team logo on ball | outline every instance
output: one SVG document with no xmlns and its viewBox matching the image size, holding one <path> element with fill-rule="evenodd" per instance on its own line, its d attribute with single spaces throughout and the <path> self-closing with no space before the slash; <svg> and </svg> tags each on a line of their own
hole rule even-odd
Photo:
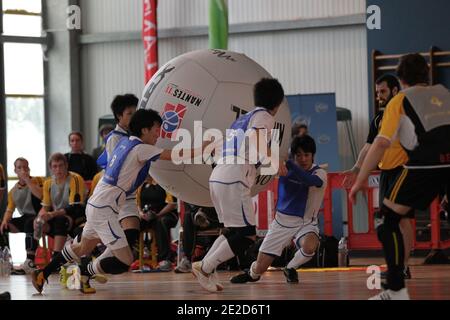
<svg viewBox="0 0 450 320">
<path fill-rule="evenodd" d="M 166 102 L 162 115 L 161 136 L 163 138 L 171 138 L 173 133 L 179 128 L 183 119 L 184 115 L 186 111 L 186 106 L 178 104 L 176 106 Z"/>
</svg>

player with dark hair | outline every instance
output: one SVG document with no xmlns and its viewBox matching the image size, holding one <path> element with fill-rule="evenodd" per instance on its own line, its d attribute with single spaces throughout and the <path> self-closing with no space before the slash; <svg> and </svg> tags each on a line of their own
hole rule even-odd
<svg viewBox="0 0 450 320">
<path fill-rule="evenodd" d="M 378 134 L 386 107 L 393 97 L 400 92 L 401 87 L 397 78 L 391 74 L 386 74 L 379 77 L 376 81 L 376 89 L 378 105 L 379 109 L 376 115 L 372 120 L 366 142 L 359 154 L 357 161 L 351 170 L 344 172 L 346 175 L 343 182 L 344 187 L 350 188 L 356 178 L 358 173 L 370 147 Z M 395 139 L 390 146 L 385 152 L 382 159 L 378 164 L 378 169 L 381 170 L 379 186 L 379 205 L 381 205 L 386 194 L 395 181 L 397 176 L 402 170 L 404 164 L 408 161 L 408 156 L 401 146 L 399 140 Z M 403 217 L 400 222 L 400 227 L 403 236 L 405 252 L 405 278 L 410 279 L 411 275 L 408 263 L 414 239 L 412 224 L 412 219 L 414 219 L 414 212 L 412 209 L 408 214 Z M 380 275 L 385 278 L 387 274 L 384 272 Z"/>
<path fill-rule="evenodd" d="M 140 109 L 132 116 L 129 127 L 130 133 L 130 138 L 123 138 L 116 147 L 106 168 L 104 176 L 95 189 L 87 204 L 86 213 L 87 221 L 82 232 L 72 244 L 66 244 L 62 252 L 53 258 L 52 262 L 42 270 L 33 273 L 33 285 L 41 293 L 49 274 L 67 262 L 80 261 L 80 257 L 91 253 L 98 243 L 102 242 L 111 252 L 113 256 L 100 256 L 92 262 L 82 260 L 80 265 L 81 273 L 81 292 L 86 293 L 95 293 L 95 289 L 90 286 L 89 280 L 97 274 L 107 273 L 112 274 L 118 274 L 126 272 L 133 261 L 133 256 L 128 236 L 120 224 L 118 215 L 122 207 L 126 202 L 128 195 L 135 193 L 137 188 L 142 184 L 147 176 L 151 163 L 158 160 L 172 160 L 172 151 L 161 149 L 155 146 L 159 136 L 162 120 L 156 111 Z M 182 150 L 179 155 L 186 158 L 193 159 L 196 150 L 192 150 L 186 155 Z"/>
<path fill-rule="evenodd" d="M 211 197 L 220 222 L 227 228 L 228 232 L 218 237 L 203 260 L 192 264 L 192 271 L 203 288 L 211 292 L 221 291 L 224 287 L 218 281 L 215 270 L 218 265 L 234 257 L 243 254 L 254 242 L 256 238 L 256 224 L 251 194 L 251 188 L 255 183 L 257 172 L 257 168 L 265 155 L 269 155 L 269 147 L 271 131 L 274 127 L 274 117 L 284 99 L 284 91 L 280 83 L 275 79 L 264 78 L 254 85 L 254 99 L 255 109 L 239 118 L 233 122 L 225 140 L 222 155 L 217 165 L 213 170 L 209 180 Z M 244 139 L 240 139 L 239 132 L 244 133 L 248 136 L 250 141 L 258 141 L 255 145 L 245 146 Z M 254 148 L 258 157 L 257 162 L 252 163 L 249 148 Z M 260 146 L 267 149 L 261 151 Z"/>
<path fill-rule="evenodd" d="M 138 98 L 132 94 L 127 94 L 123 95 L 117 95 L 113 100 L 111 104 L 111 110 L 117 123 L 115 129 L 108 134 L 106 138 L 105 149 L 96 162 L 100 167 L 105 168 L 106 164 L 110 161 L 113 153 L 120 140 L 125 137 L 129 137 L 130 125 L 130 121 L 137 108 Z M 134 246 L 138 240 L 140 228 L 140 219 L 136 201 L 136 192 L 127 195 L 125 202 L 121 207 L 118 216 L 119 221 L 128 239 L 130 247 Z M 106 249 L 100 258 L 111 257 L 112 253 L 110 249 Z M 96 176 L 94 180 L 99 181 L 100 177 Z M 103 172 L 98 174 L 102 176 Z"/>
<path fill-rule="evenodd" d="M 402 57 L 397 68 L 397 74 L 401 82 L 403 90 L 393 98 L 387 106 L 379 133 L 369 150 L 349 196 L 354 201 L 357 193 L 364 188 L 370 172 L 382 158 L 387 148 L 398 138 L 409 159 L 386 194 L 380 209 L 382 218 L 377 228 L 378 237 L 383 247 L 388 268 L 387 277 L 387 288 L 372 299 L 383 300 L 391 300 L 410 299 L 404 280 L 404 243 L 399 226 L 401 219 L 413 209 L 425 210 L 436 197 L 444 188 L 448 191 L 450 179 L 450 115 L 450 93 L 443 85 L 428 86 L 428 79 L 429 67 L 424 57 L 419 54 L 409 54 Z"/>
<path fill-rule="evenodd" d="M 294 256 L 283 271 L 288 283 L 298 283 L 298 275 L 296 269 L 310 260 L 314 255 L 319 243 L 318 214 L 323 200 L 327 182 L 327 172 L 314 163 L 314 156 L 316 152 L 316 145 L 314 139 L 308 135 L 295 137 L 291 144 L 291 159 L 287 160 L 288 175 L 280 177 L 278 188 L 278 199 L 275 218 L 271 224 L 259 250 L 257 260 L 253 262 L 249 270 L 232 278 L 231 283 L 257 282 L 263 274 L 277 257 L 281 255 L 284 248 L 291 244 L 293 239 L 298 250 Z"/>
</svg>

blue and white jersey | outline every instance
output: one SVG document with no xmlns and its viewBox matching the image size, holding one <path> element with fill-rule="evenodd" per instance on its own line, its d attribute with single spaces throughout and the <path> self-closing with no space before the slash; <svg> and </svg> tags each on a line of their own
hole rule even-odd
<svg viewBox="0 0 450 320">
<path fill-rule="evenodd" d="M 108 163 L 115 148 L 119 141 L 124 137 L 128 137 L 129 135 L 126 130 L 125 130 L 117 124 L 114 130 L 109 133 L 105 138 L 106 144 L 105 143 L 105 148 L 102 153 L 97 160 L 97 165 L 103 169 L 105 169 L 107 164 Z"/>
<path fill-rule="evenodd" d="M 151 162 L 156 161 L 159 157 L 163 150 L 155 146 L 142 143 L 139 138 L 133 136 L 122 138 L 116 147 L 106 168 L 104 176 L 95 189 L 93 194 L 87 203 L 95 207 L 110 207 L 113 211 L 118 212 L 126 199 L 135 198 L 136 189 L 143 183 L 148 173 Z"/>
<path fill-rule="evenodd" d="M 240 153 L 241 149 L 244 147 L 243 142 L 245 142 L 245 136 L 246 132 L 250 129 L 266 129 L 264 124 L 256 128 L 253 120 L 251 124 L 252 119 L 256 118 L 257 113 L 263 112 L 268 113 L 268 110 L 263 108 L 255 108 L 254 110 L 240 117 L 231 124 L 230 128 L 226 132 L 226 137 L 224 141 L 223 146 L 222 156 L 225 157 L 229 156 L 236 157 L 242 154 L 248 161 L 248 150 L 243 150 L 244 152 Z"/>
<path fill-rule="evenodd" d="M 317 219 L 318 213 L 322 204 L 327 183 L 327 175 L 326 171 L 315 164 L 313 164 L 310 170 L 305 171 L 296 165 L 295 170 L 289 170 L 288 175 L 279 177 L 277 211 L 287 215 L 302 217 L 305 223 L 307 223 Z M 291 161 L 291 167 L 296 164 Z"/>
<path fill-rule="evenodd" d="M 249 149 L 245 147 L 243 136 L 242 134 L 249 130 L 256 129 L 265 129 L 267 134 L 267 140 L 270 144 L 271 131 L 274 127 L 275 121 L 273 116 L 269 113 L 267 109 L 257 106 L 254 110 L 238 118 L 231 126 L 225 139 L 222 153 L 223 157 L 222 162 L 215 167 L 210 178 L 210 183 L 219 182 L 234 183 L 239 181 L 249 187 L 253 186 L 256 173 L 255 164 L 246 163 L 236 165 L 236 163 L 244 163 L 249 157 Z M 242 161 L 238 162 L 237 157 L 243 158 Z M 249 145 L 250 148 L 255 148 L 255 145 Z M 246 149 L 244 151 L 240 151 L 241 147 Z"/>
</svg>

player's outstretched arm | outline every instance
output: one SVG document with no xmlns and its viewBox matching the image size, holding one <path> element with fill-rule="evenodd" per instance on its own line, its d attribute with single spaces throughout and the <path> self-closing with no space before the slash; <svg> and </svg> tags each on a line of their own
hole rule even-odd
<svg viewBox="0 0 450 320">
<path fill-rule="evenodd" d="M 291 159 L 286 162 L 286 166 L 296 179 L 303 182 L 309 186 L 315 186 L 319 188 L 323 185 L 323 182 L 321 178 L 316 175 L 310 173 L 304 170 L 293 162 Z"/>
<path fill-rule="evenodd" d="M 382 158 L 385 151 L 390 145 L 390 141 L 383 137 L 378 136 L 373 143 L 370 148 L 364 161 L 360 171 L 352 188 L 349 194 L 349 199 L 354 203 L 356 200 L 356 194 L 363 189 L 371 172 L 377 165 Z"/>
<path fill-rule="evenodd" d="M 361 150 L 358 156 L 358 158 L 356 162 L 353 167 L 349 170 L 345 171 L 341 174 L 345 175 L 345 177 L 342 183 L 343 188 L 351 188 L 351 187 L 354 183 L 362 165 L 365 159 L 370 148 L 371 144 L 367 143 L 366 143 Z"/>
<path fill-rule="evenodd" d="M 203 156 L 203 152 L 208 145 L 215 142 L 208 141 L 204 141 L 201 148 L 187 149 L 180 149 L 179 151 L 175 151 L 171 149 L 165 149 L 160 155 L 159 159 L 164 160 L 173 161 L 175 156 L 179 159 L 175 159 L 179 161 L 187 160 L 185 161 L 193 160 L 196 156 L 201 155 Z"/>
</svg>

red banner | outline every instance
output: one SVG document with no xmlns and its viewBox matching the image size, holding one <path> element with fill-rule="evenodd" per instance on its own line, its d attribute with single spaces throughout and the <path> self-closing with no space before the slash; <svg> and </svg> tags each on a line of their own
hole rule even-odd
<svg viewBox="0 0 450 320">
<path fill-rule="evenodd" d="M 145 83 L 147 83 L 156 72 L 158 68 L 158 59 L 157 36 L 157 0 L 143 0 L 144 7 L 143 14 L 143 34 L 142 34 L 144 46 L 145 54 Z"/>
</svg>

